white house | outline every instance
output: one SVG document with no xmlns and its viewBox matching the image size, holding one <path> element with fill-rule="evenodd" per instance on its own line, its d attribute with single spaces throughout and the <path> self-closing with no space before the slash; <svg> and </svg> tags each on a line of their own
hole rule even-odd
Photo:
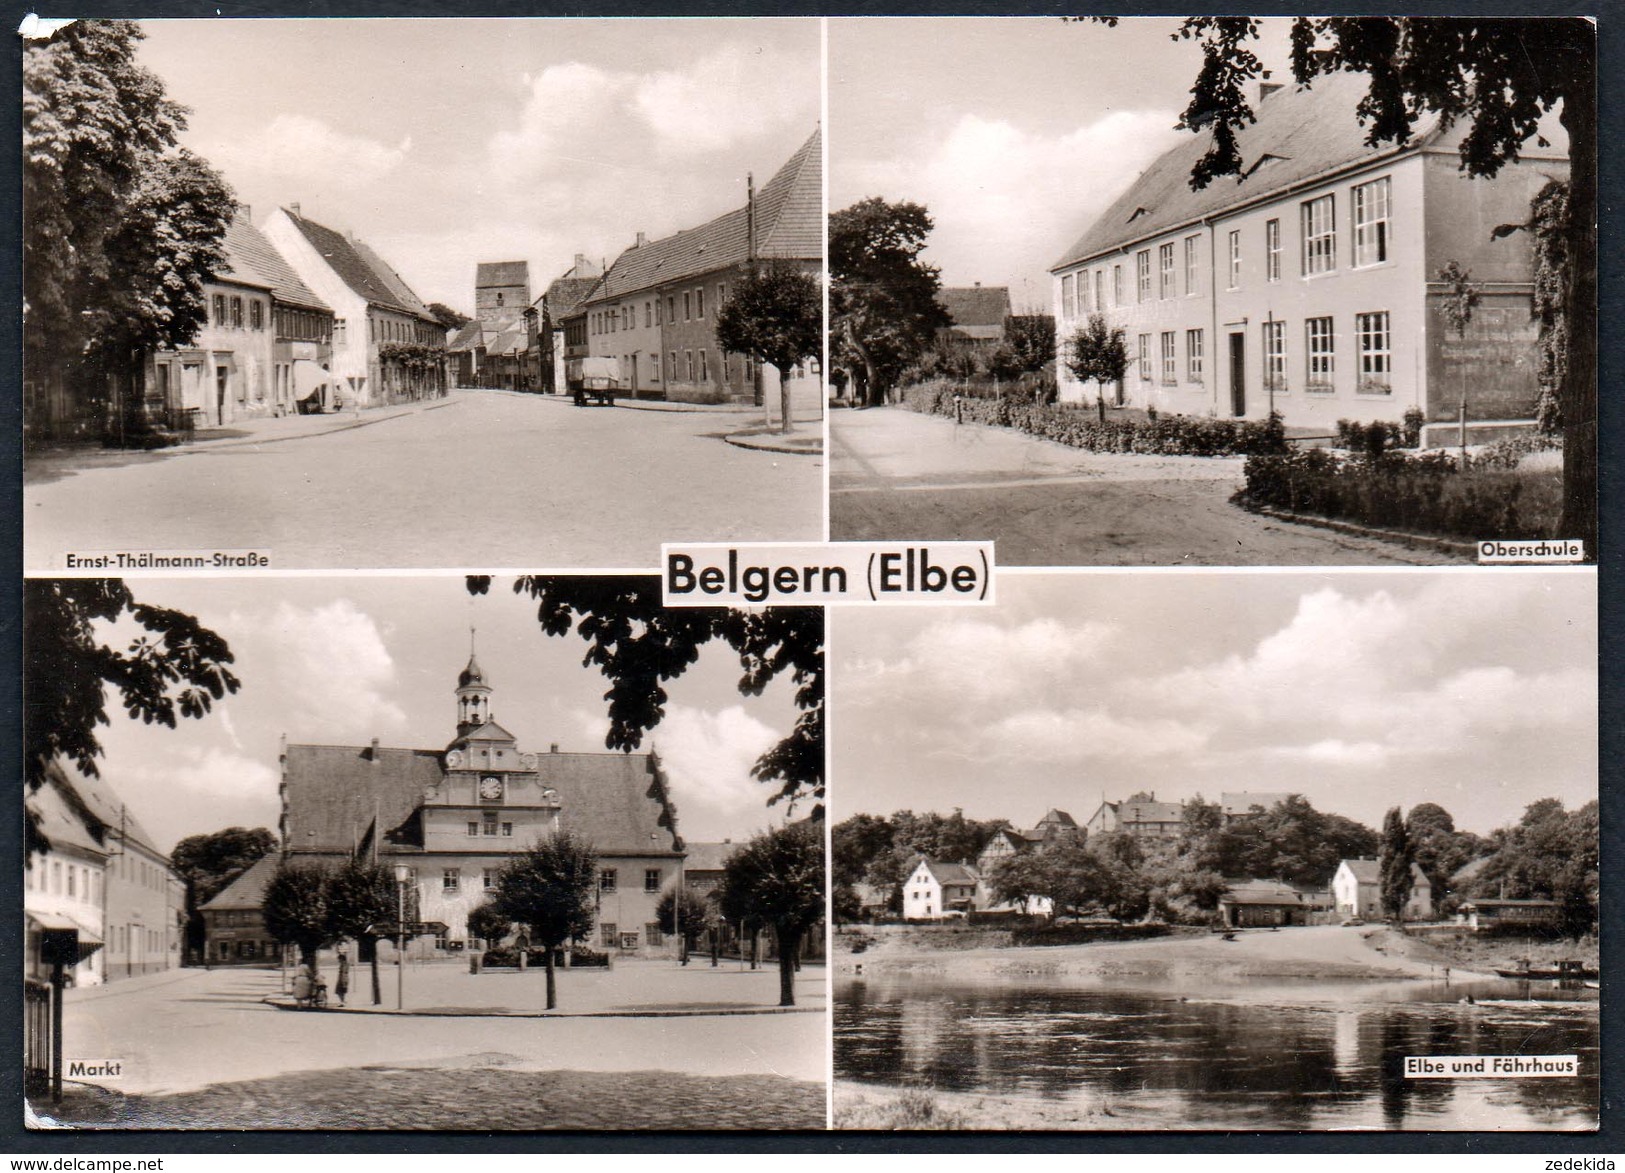
<svg viewBox="0 0 1625 1173">
<path fill-rule="evenodd" d="M 416 344 L 445 351 L 446 331 L 395 270 L 364 242 L 303 217 L 297 204 L 274 211 L 260 229 L 299 277 L 333 312 L 331 373 L 340 382 L 342 405 L 374 406 L 437 395 L 444 391 L 444 362 L 438 370 L 413 369 L 381 355 L 380 348 L 395 344 Z"/>
<path fill-rule="evenodd" d="M 1336 911 L 1340 917 L 1380 918 L 1382 914 L 1380 862 L 1374 859 L 1345 859 L 1340 862 L 1332 882 Z M 1410 866 L 1412 882 L 1402 914 L 1405 919 L 1427 919 L 1433 915 L 1433 903 L 1430 882 L 1420 866 L 1413 862 Z"/>
<path fill-rule="evenodd" d="M 962 864 L 934 861 L 922 856 L 903 885 L 903 919 L 908 920 L 924 920 L 940 918 L 948 911 L 969 911 L 974 907 L 978 878 L 974 870 Z"/>
<path fill-rule="evenodd" d="M 100 950 L 104 937 L 105 868 L 108 850 L 97 834 L 95 821 L 76 803 L 53 766 L 50 778 L 25 802 L 42 836 L 51 848 L 24 860 L 25 973 L 36 978 L 49 978 L 50 968 L 41 962 L 41 938 L 44 930 L 74 929 L 78 933 L 83 959 L 72 971 L 72 981 L 79 986 L 102 984 L 104 967 Z"/>
<path fill-rule="evenodd" d="M 1561 127 L 1546 125 L 1494 179 L 1475 179 L 1460 171 L 1458 147 L 1465 123 L 1447 129 L 1425 119 L 1406 143 L 1370 145 L 1354 111 L 1369 82 L 1361 75 L 1319 77 L 1309 90 L 1265 84 L 1253 105 L 1258 120 L 1237 134 L 1245 173 L 1191 190 L 1192 165 L 1209 147 L 1207 135 L 1192 135 L 1152 164 L 1051 268 L 1060 347 L 1095 313 L 1124 331 L 1129 363 L 1125 379 L 1112 387 L 1085 386 L 1058 364 L 1060 398 L 1195 415 L 1258 419 L 1278 410 L 1289 426 L 1330 432 L 1338 419 L 1401 421 L 1410 409 L 1424 413 L 1428 442 L 1449 442 L 1465 395 L 1472 434 L 1481 439 L 1530 425 L 1538 397 L 1535 323 L 1531 320 L 1532 262 L 1527 232 L 1492 241 L 1496 225 L 1527 221 L 1531 198 L 1552 178 L 1568 174 Z M 1482 299 L 1463 337 L 1455 336 L 1441 310 L 1448 290 L 1437 275 L 1452 260 L 1471 274 Z"/>
</svg>

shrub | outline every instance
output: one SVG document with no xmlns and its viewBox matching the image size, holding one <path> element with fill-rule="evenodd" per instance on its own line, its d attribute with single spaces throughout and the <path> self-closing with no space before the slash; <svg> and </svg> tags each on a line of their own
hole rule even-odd
<svg viewBox="0 0 1625 1173">
<path fill-rule="evenodd" d="M 1265 421 L 1245 421 L 1181 415 L 1157 416 L 1148 411 L 1146 420 L 1122 419 L 1099 420 L 1093 410 L 1083 405 L 1052 403 L 1024 397 L 1019 380 L 1011 392 L 996 399 L 986 398 L 974 390 L 936 379 L 904 389 L 903 405 L 910 410 L 955 418 L 963 422 L 1014 428 L 1037 437 L 1093 452 L 1157 455 L 1225 456 L 1252 453 L 1267 454 L 1288 451 L 1283 422 L 1277 413 Z"/>
<path fill-rule="evenodd" d="M 1463 470 L 1454 454 L 1441 450 L 1409 455 L 1397 452 L 1342 456 L 1323 450 L 1311 449 L 1278 456 L 1249 456 L 1244 468 L 1246 487 L 1241 496 L 1244 502 L 1387 528 L 1472 539 L 1555 539 L 1561 515 L 1561 474 L 1553 470 L 1521 471 L 1474 460 Z"/>
</svg>

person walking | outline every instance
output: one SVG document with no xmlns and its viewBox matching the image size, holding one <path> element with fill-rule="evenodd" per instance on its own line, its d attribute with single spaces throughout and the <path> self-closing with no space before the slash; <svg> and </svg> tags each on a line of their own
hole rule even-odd
<svg viewBox="0 0 1625 1173">
<path fill-rule="evenodd" d="M 347 948 L 342 946 L 338 949 L 337 962 L 337 974 L 335 986 L 335 993 L 341 1006 L 345 1006 L 345 1001 L 349 986 L 350 960 Z"/>
</svg>

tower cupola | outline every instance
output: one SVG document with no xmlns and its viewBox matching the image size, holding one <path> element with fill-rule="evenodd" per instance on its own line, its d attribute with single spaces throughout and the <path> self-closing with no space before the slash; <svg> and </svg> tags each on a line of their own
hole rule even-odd
<svg viewBox="0 0 1625 1173">
<path fill-rule="evenodd" d="M 470 660 L 459 675 L 456 691 L 458 710 L 457 734 L 461 737 L 491 720 L 490 699 L 492 690 L 471 648 Z"/>
</svg>

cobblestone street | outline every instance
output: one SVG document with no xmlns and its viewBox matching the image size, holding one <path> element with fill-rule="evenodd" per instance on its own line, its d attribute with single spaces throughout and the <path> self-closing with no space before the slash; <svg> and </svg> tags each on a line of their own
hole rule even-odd
<svg viewBox="0 0 1625 1173">
<path fill-rule="evenodd" d="M 223 1084 L 177 1095 L 120 1097 L 115 1094 L 79 1094 L 69 1097 L 59 1120 L 71 1126 L 127 1128 L 249 1128 L 549 1130 L 823 1129 L 825 1122 L 824 1084 L 769 1075 L 709 1077 L 658 1071 L 616 1072 L 574 1071 L 524 1072 L 503 1069 L 504 1055 L 470 1056 L 470 1066 L 451 1069 L 371 1067 L 297 1073 L 274 1078 Z"/>
</svg>

